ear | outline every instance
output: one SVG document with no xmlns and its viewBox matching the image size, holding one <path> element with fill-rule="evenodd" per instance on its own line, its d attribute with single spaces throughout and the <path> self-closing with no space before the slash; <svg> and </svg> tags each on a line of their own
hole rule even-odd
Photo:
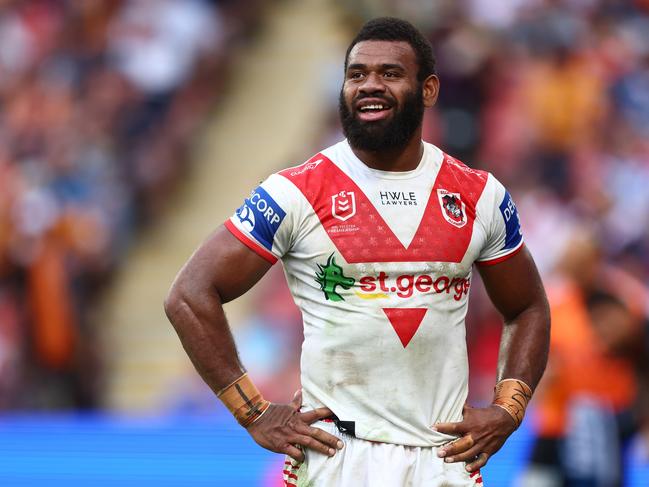
<svg viewBox="0 0 649 487">
<path fill-rule="evenodd" d="M 435 105 L 438 97 L 439 91 L 439 85 L 440 85 L 438 77 L 435 75 L 431 75 L 425 79 L 423 83 L 423 96 L 424 104 L 425 108 L 429 108 Z"/>
</svg>

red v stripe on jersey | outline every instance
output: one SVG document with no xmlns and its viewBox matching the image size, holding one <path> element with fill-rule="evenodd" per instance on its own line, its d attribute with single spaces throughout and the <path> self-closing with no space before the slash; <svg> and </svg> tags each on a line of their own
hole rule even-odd
<svg viewBox="0 0 649 487">
<path fill-rule="evenodd" d="M 383 310 L 390 322 L 402 343 L 404 348 L 406 348 L 419 327 L 427 311 L 427 308 L 383 308 Z"/>
<path fill-rule="evenodd" d="M 290 168 L 279 173 L 295 184 L 309 201 L 325 230 L 340 253 L 348 263 L 389 262 L 461 262 L 470 244 L 475 216 L 475 207 L 487 181 L 487 173 L 471 169 L 445 154 L 418 228 L 409 246 L 405 247 L 356 183 L 330 160 L 320 153 L 299 168 Z M 460 194 L 465 207 L 467 222 L 463 227 L 457 227 L 444 218 L 438 195 L 438 189 Z M 340 194 L 345 206 L 337 209 L 347 212 L 334 217 L 335 198 Z M 349 193 L 353 193 L 355 208 L 349 208 Z"/>
</svg>

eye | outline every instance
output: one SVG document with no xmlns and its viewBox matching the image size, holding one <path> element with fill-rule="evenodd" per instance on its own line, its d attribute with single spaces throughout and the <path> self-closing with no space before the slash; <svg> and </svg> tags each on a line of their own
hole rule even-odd
<svg viewBox="0 0 649 487">
<path fill-rule="evenodd" d="M 387 78 L 394 78 L 399 77 L 399 73 L 395 71 L 386 71 L 383 75 Z"/>
<path fill-rule="evenodd" d="M 364 75 L 362 72 L 358 71 L 353 71 L 348 74 L 348 78 L 351 79 L 361 79 Z"/>
</svg>

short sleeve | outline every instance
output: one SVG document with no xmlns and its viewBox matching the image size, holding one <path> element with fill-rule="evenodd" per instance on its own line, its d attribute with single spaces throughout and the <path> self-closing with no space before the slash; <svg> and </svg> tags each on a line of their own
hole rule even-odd
<svg viewBox="0 0 649 487">
<path fill-rule="evenodd" d="M 523 247 L 523 239 L 518 212 L 515 204 L 510 194 L 498 180 L 490 174 L 486 187 L 480 202 L 478 210 L 481 215 L 486 234 L 485 242 L 477 260 L 477 265 L 492 265 L 503 261 L 517 253 Z"/>
<path fill-rule="evenodd" d="M 252 191 L 250 195 L 244 202 L 225 223 L 226 228 L 245 245 L 272 264 L 285 255 L 289 250 L 293 240 L 294 220 L 294 205 L 291 199 L 292 192 L 286 186 L 290 183 L 278 175 L 272 175 Z"/>
</svg>

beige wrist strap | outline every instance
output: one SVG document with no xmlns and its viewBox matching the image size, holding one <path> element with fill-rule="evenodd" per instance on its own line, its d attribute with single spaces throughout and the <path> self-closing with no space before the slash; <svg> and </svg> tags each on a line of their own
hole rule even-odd
<svg viewBox="0 0 649 487">
<path fill-rule="evenodd" d="M 248 375 L 246 373 L 235 381 L 217 393 L 217 397 L 221 400 L 234 416 L 241 426 L 246 428 L 256 422 L 270 406 L 270 402 L 264 399 Z"/>
<path fill-rule="evenodd" d="M 526 408 L 532 396 L 532 389 L 524 382 L 517 379 L 503 379 L 496 384 L 494 398 L 492 404 L 502 408 L 509 413 L 515 423 L 517 429 L 520 425 L 524 416 Z"/>
</svg>

